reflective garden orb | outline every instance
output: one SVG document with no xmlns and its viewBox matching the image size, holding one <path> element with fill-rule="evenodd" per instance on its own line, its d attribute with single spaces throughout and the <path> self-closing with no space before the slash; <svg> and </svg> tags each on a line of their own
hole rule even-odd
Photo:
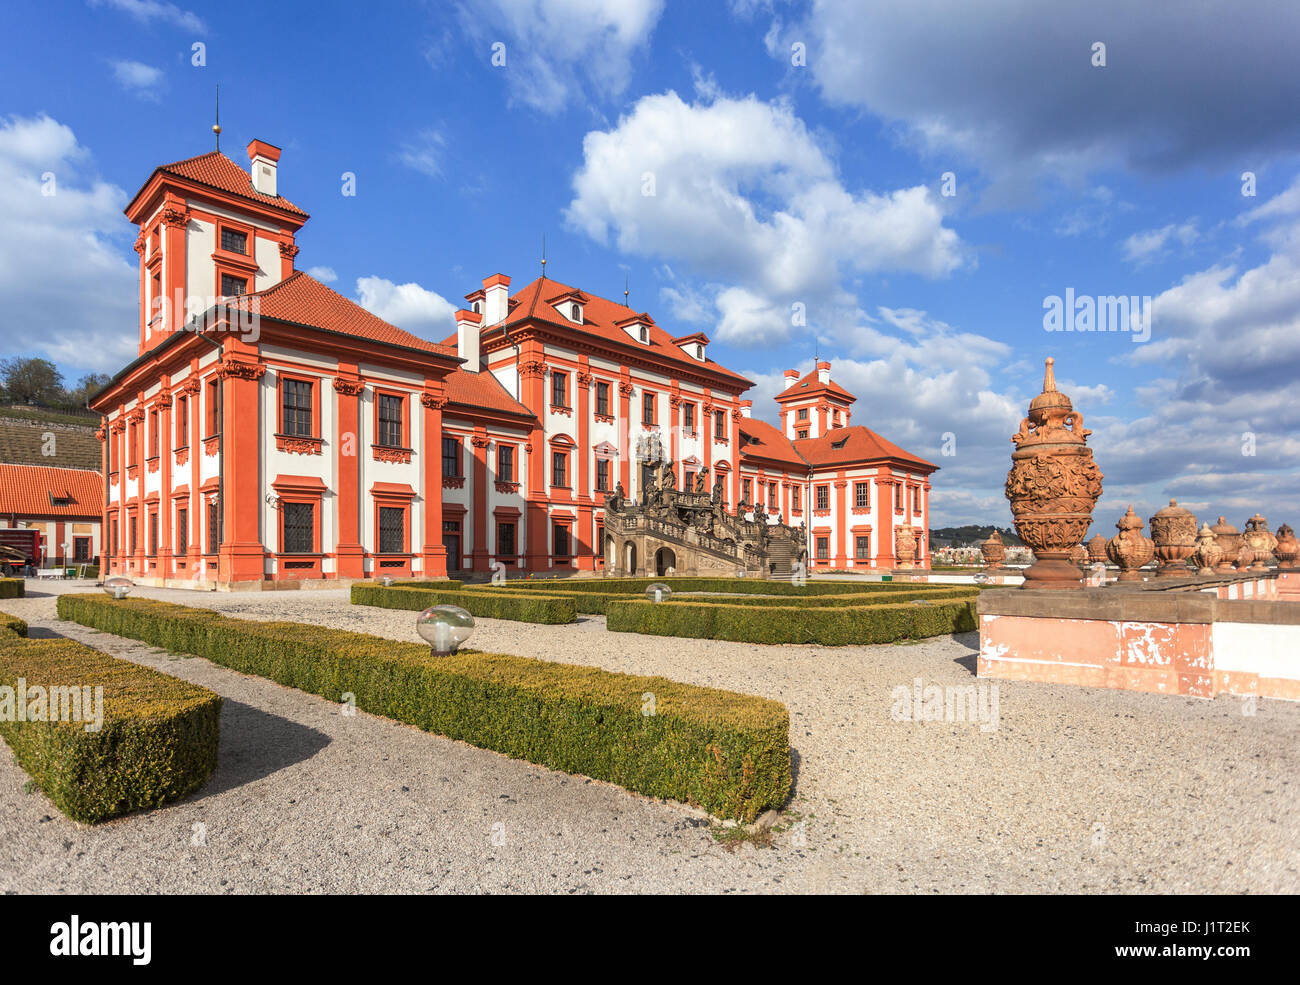
<svg viewBox="0 0 1300 985">
<path fill-rule="evenodd" d="M 974 574 L 974 582 L 978 585 L 983 585 L 988 583 L 990 579 L 988 575 L 981 573 Z"/>
<path fill-rule="evenodd" d="M 430 644 L 433 656 L 446 656 L 456 652 L 460 646 L 468 640 L 473 633 L 474 621 L 470 613 L 462 608 L 450 605 L 436 605 L 425 609 L 417 619 L 417 631 L 422 638 Z"/>
<path fill-rule="evenodd" d="M 653 602 L 663 602 L 668 600 L 672 596 L 672 591 L 671 587 L 663 583 L 653 583 L 646 588 L 646 595 L 649 600 Z"/>
<path fill-rule="evenodd" d="M 381 586 L 386 588 L 391 587 L 393 583 L 393 579 L 389 576 L 385 576 L 380 579 Z"/>
<path fill-rule="evenodd" d="M 108 577 L 103 584 L 103 590 L 111 597 L 116 600 L 124 599 L 134 587 L 134 582 L 128 577 L 121 575 Z"/>
</svg>

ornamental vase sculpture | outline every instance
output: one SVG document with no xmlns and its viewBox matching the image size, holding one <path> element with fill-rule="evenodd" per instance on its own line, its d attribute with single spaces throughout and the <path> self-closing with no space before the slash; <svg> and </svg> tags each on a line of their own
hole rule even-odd
<svg viewBox="0 0 1300 985">
<path fill-rule="evenodd" d="M 1105 564 L 1107 560 L 1107 545 L 1108 541 L 1104 534 L 1099 533 L 1086 542 L 1088 560 L 1090 564 Z"/>
<path fill-rule="evenodd" d="M 980 551 L 985 563 L 985 572 L 992 572 L 1002 567 L 1006 557 L 1006 548 L 996 528 L 987 540 L 980 543 Z"/>
<path fill-rule="evenodd" d="M 1082 567 L 1086 565 L 1088 559 L 1086 546 L 1082 543 L 1075 546 L 1071 552 L 1070 557 L 1071 562 L 1077 566 Z"/>
<path fill-rule="evenodd" d="M 1225 516 L 1220 516 L 1216 524 L 1210 528 L 1215 534 L 1217 543 L 1221 549 L 1221 557 L 1215 572 L 1222 574 L 1228 574 L 1233 572 L 1236 559 L 1241 549 L 1241 535 L 1237 528 L 1227 522 Z"/>
<path fill-rule="evenodd" d="M 916 555 L 916 542 L 912 527 L 908 525 L 898 525 L 895 529 L 896 568 L 900 570 L 909 570 L 913 568 Z"/>
<path fill-rule="evenodd" d="M 1117 580 L 1121 582 L 1143 581 L 1139 569 L 1151 561 L 1154 556 L 1154 543 L 1140 532 L 1144 525 L 1130 505 L 1125 515 L 1117 522 L 1116 527 L 1120 532 L 1107 543 L 1107 557 L 1121 570 Z"/>
<path fill-rule="evenodd" d="M 1266 561 L 1272 558 L 1278 540 L 1267 528 L 1267 520 L 1257 513 L 1246 522 L 1242 538 L 1242 543 L 1253 551 L 1253 561 L 1248 570 L 1255 572 L 1267 571 Z"/>
<path fill-rule="evenodd" d="M 1081 589 L 1081 570 L 1070 562 L 1071 550 L 1082 541 L 1091 522 L 1091 512 L 1101 494 L 1103 478 L 1086 443 L 1090 430 L 1083 427 L 1083 416 L 1074 410 L 1068 396 L 1056 389 L 1052 358 L 1047 358 L 1043 392 L 1030 402 L 1028 414 L 1011 440 L 1016 446 L 1005 489 L 1018 535 L 1033 550 L 1036 560 L 1024 573 L 1022 588 Z"/>
<path fill-rule="evenodd" d="M 1222 549 L 1218 545 L 1216 536 L 1207 523 L 1203 523 L 1200 531 L 1197 536 L 1195 548 L 1191 556 L 1191 560 L 1199 575 L 1213 575 L 1215 567 L 1223 555 Z"/>
<path fill-rule="evenodd" d="M 1278 529 L 1274 554 L 1279 563 L 1279 571 L 1297 570 L 1297 559 L 1300 559 L 1300 541 L 1296 538 L 1293 530 L 1289 525 L 1284 523 Z"/>
<path fill-rule="evenodd" d="M 1186 562 L 1195 549 L 1197 532 L 1195 516 L 1189 511 L 1177 505 L 1176 500 L 1171 499 L 1168 506 L 1160 510 L 1149 519 L 1155 550 L 1155 555 L 1159 562 L 1157 577 L 1185 576 L 1189 573 Z"/>
</svg>

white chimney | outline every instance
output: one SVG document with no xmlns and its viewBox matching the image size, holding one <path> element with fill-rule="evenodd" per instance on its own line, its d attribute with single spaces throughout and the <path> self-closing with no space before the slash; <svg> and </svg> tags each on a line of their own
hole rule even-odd
<svg viewBox="0 0 1300 985">
<path fill-rule="evenodd" d="M 797 370 L 789 369 L 784 372 L 785 389 L 788 389 L 797 383 L 799 376 Z"/>
<path fill-rule="evenodd" d="M 831 363 L 827 361 L 817 362 L 817 374 L 819 383 L 824 385 L 829 384 L 830 380 Z"/>
<path fill-rule="evenodd" d="M 250 161 L 250 174 L 253 186 L 256 191 L 269 196 L 277 196 L 277 172 L 281 149 L 264 141 L 254 139 L 247 145 L 247 151 Z"/>
<path fill-rule="evenodd" d="M 455 312 L 457 324 L 457 355 L 465 361 L 461 368 L 468 372 L 480 372 L 480 327 L 483 317 L 478 313 L 462 309 Z"/>
<path fill-rule="evenodd" d="M 740 401 L 740 410 L 743 418 L 748 419 L 752 418 L 752 409 L 753 401 L 748 399 Z"/>
<path fill-rule="evenodd" d="M 482 324 L 486 326 L 494 326 L 504 321 L 508 313 L 508 305 L 510 277 L 499 273 L 484 279 L 483 283 L 484 299 Z"/>
</svg>

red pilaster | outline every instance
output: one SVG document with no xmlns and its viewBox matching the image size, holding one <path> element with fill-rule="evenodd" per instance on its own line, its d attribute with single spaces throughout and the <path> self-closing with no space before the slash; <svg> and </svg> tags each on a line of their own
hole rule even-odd
<svg viewBox="0 0 1300 985">
<path fill-rule="evenodd" d="M 484 426 L 478 425 L 471 437 L 473 452 L 473 533 L 472 568 L 476 573 L 489 571 L 488 528 L 488 472 L 487 453 L 490 442 Z"/>
<path fill-rule="evenodd" d="M 446 549 L 442 541 L 443 512 L 442 507 L 441 452 L 442 414 L 446 401 L 442 393 L 433 391 L 426 380 L 426 391 L 420 396 L 423 410 L 423 445 L 421 454 L 423 463 L 423 503 L 422 526 L 423 531 L 422 572 L 425 577 L 447 577 Z"/>
<path fill-rule="evenodd" d="M 340 364 L 339 374 L 332 383 L 337 396 L 335 449 L 338 480 L 337 497 L 337 531 L 335 537 L 336 570 L 338 578 L 355 579 L 363 578 L 365 550 L 361 543 L 360 524 L 361 496 L 359 466 L 362 446 L 360 424 L 360 398 L 365 386 L 354 365 Z"/>
<path fill-rule="evenodd" d="M 631 444 L 631 429 L 630 402 L 633 390 L 630 380 L 630 371 L 625 366 L 621 368 L 621 379 L 619 383 L 619 430 L 620 452 L 620 480 L 627 495 L 632 496 L 632 489 L 630 481 L 630 467 L 634 450 Z M 636 491 L 638 499 L 642 491 L 638 488 Z"/>
<path fill-rule="evenodd" d="M 174 436 L 172 432 L 172 410 L 173 400 L 168 379 L 164 378 L 162 388 L 155 401 L 159 414 L 158 452 L 160 457 L 160 493 L 158 520 L 159 527 L 158 562 L 158 577 L 169 578 L 174 574 L 172 552 L 172 527 L 174 520 L 174 501 L 170 498 L 174 483 L 172 479 L 172 466 L 174 458 Z"/>
<path fill-rule="evenodd" d="M 577 420 L 577 446 L 573 452 L 577 474 L 577 521 L 574 533 L 577 542 L 575 546 L 575 561 L 578 570 L 594 570 L 595 558 L 601 547 L 594 542 L 591 465 L 592 455 L 589 438 L 590 420 L 590 389 L 594 379 L 589 371 L 589 360 L 584 354 L 580 359 L 580 367 L 576 376 L 577 392 L 576 408 Z"/>
<path fill-rule="evenodd" d="M 848 484 L 844 471 L 840 470 L 837 474 L 837 478 L 834 484 L 835 490 L 835 513 L 833 521 L 833 526 L 835 530 L 836 546 L 835 566 L 839 568 L 846 568 L 850 566 L 847 559 L 846 550 L 846 533 L 848 524 L 847 491 Z"/>
<path fill-rule="evenodd" d="M 547 527 L 546 448 L 544 429 L 539 427 L 531 432 L 526 443 L 527 472 L 526 513 L 526 549 L 525 565 L 528 570 L 537 571 L 546 570 L 549 566 L 548 531 Z M 546 420 L 544 381 L 546 370 L 543 347 L 540 342 L 529 340 L 522 346 L 520 358 L 521 401 L 541 422 Z"/>
<path fill-rule="evenodd" d="M 259 480 L 260 443 L 258 404 L 261 378 L 267 368 L 257 360 L 256 348 L 231 340 L 219 371 L 222 390 L 223 501 L 220 505 L 223 517 L 223 535 L 218 560 L 218 580 L 222 582 L 261 581 L 265 574 L 265 548 L 260 538 L 259 514 L 262 497 Z"/>
</svg>

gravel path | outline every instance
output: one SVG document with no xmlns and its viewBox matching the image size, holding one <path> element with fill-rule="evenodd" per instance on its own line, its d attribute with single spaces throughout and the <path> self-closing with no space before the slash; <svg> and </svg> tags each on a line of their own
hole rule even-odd
<svg viewBox="0 0 1300 985">
<path fill-rule="evenodd" d="M 897 722 L 890 716 L 895 686 L 983 684 L 973 677 L 975 633 L 905 645 L 834 649 L 754 645 L 607 633 L 602 617 L 559 628 L 481 619 L 472 646 L 652 675 L 770 696 L 790 708 L 797 788 L 770 846 L 722 847 L 699 811 L 630 794 L 617 787 L 536 767 L 362 713 L 346 718 L 334 704 L 266 681 L 55 620 L 53 592 L 89 590 L 86 585 L 32 585 L 32 597 L 0 603 L 41 632 L 62 634 L 212 688 L 226 697 L 219 770 L 205 788 L 181 804 L 89 829 L 67 820 L 38 793 L 24 794 L 25 776 L 7 749 L 0 753 L 0 890 L 24 892 L 1070 892 L 1295 892 L 1300 890 L 1300 834 L 1297 830 L 1300 705 L 1266 700 L 1249 716 L 1238 699 L 1200 700 L 1050 685 L 998 682 L 998 728 L 985 732 L 977 722 Z M 345 592 L 198 593 L 138 588 L 138 595 L 207 606 L 241 618 L 295 620 L 412 640 L 415 613 L 348 605 Z"/>
</svg>

